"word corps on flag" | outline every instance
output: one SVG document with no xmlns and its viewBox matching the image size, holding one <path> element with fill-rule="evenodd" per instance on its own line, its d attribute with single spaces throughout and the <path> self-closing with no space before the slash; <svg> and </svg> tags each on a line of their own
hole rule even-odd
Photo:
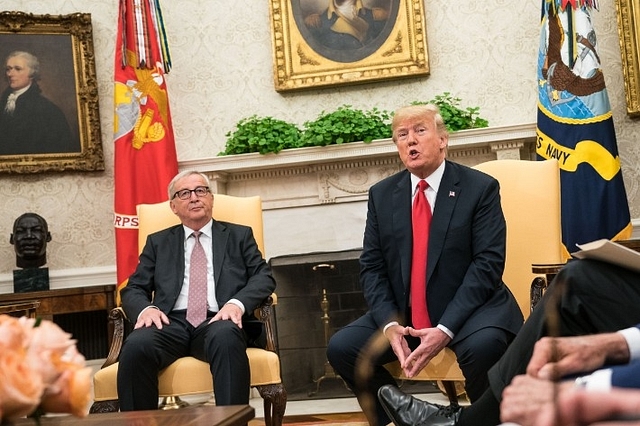
<svg viewBox="0 0 640 426">
<path fill-rule="evenodd" d="M 577 250 L 576 244 L 581 244 L 600 239 L 626 239 L 630 237 L 632 229 L 628 204 L 621 169 L 612 115 L 599 56 L 596 49 L 596 36 L 591 21 L 590 10 L 597 7 L 596 0 L 543 0 L 540 44 L 538 60 L 538 107 L 536 151 L 539 159 L 557 159 L 560 164 L 562 232 L 566 255 Z"/>
<path fill-rule="evenodd" d="M 165 77 L 170 65 L 161 13 L 158 0 L 120 0 L 114 71 L 114 140 L 115 147 L 114 172 L 115 177 L 114 212 L 118 290 L 124 286 L 138 263 L 138 222 L 136 208 L 137 204 L 152 204 L 168 200 L 167 186 L 178 171 L 177 159 Z"/>
</svg>

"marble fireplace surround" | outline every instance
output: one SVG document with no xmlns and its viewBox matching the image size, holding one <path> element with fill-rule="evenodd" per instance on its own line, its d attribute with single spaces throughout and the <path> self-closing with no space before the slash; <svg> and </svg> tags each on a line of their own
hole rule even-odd
<svg viewBox="0 0 640 426">
<path fill-rule="evenodd" d="M 240 196 L 260 195 L 263 201 L 266 257 L 270 259 L 277 256 L 348 250 L 360 248 L 366 215 L 366 201 L 368 188 L 378 181 L 402 169 L 394 144 L 389 138 L 366 144 L 358 142 L 341 145 L 286 150 L 276 154 L 247 154 L 210 158 L 181 162 L 180 169 L 194 169 L 204 172 L 211 178 L 214 192 Z M 535 123 L 467 130 L 454 133 L 450 136 L 448 159 L 470 166 L 494 159 L 515 159 L 530 160 L 535 158 Z"/>
</svg>

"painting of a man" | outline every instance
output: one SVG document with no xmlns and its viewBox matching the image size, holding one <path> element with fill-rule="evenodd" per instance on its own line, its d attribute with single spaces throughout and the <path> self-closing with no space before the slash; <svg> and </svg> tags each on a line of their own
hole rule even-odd
<svg viewBox="0 0 640 426">
<path fill-rule="evenodd" d="M 59 107 L 43 95 L 38 83 L 40 76 L 40 64 L 37 57 L 27 51 L 13 51 L 7 57 L 5 63 L 5 76 L 8 86 L 0 96 L 0 155 L 17 155 L 80 152 L 80 146 L 79 141 L 73 137 L 65 115 Z"/>
<path fill-rule="evenodd" d="M 397 14 L 398 2 L 387 0 L 366 1 L 360 0 L 299 0 L 299 15 L 294 4 L 294 13 L 301 33 L 310 46 L 320 54 L 332 60 L 340 62 L 353 62 L 368 56 L 376 51 L 389 35 Z"/>
<path fill-rule="evenodd" d="M 381 8 L 365 8 L 361 0 L 330 0 L 328 7 L 325 12 L 318 14 L 311 14 L 305 18 L 305 23 L 317 39 L 325 46 L 336 49 L 354 49 L 359 48 L 372 41 L 381 30 L 388 17 L 388 10 Z"/>
</svg>

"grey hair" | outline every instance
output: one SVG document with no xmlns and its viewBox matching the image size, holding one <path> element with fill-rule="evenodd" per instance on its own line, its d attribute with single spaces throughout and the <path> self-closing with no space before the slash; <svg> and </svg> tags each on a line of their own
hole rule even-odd
<svg viewBox="0 0 640 426">
<path fill-rule="evenodd" d="M 24 51 L 12 51 L 7 57 L 5 63 L 12 57 L 20 57 L 25 59 L 27 65 L 30 71 L 28 76 L 37 81 L 40 77 L 40 65 L 38 60 L 36 56 L 28 52 Z"/>
<path fill-rule="evenodd" d="M 186 170 L 177 174 L 170 182 L 168 186 L 168 197 L 170 201 L 175 193 L 175 185 L 177 181 L 188 176 L 194 175 L 198 175 L 203 178 L 205 182 L 207 187 L 211 186 L 209 178 L 204 174 L 200 172 L 193 170 Z"/>
</svg>

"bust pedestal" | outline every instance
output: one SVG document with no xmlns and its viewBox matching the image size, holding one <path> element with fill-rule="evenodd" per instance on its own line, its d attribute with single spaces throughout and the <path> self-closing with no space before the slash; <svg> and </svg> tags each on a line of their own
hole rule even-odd
<svg viewBox="0 0 640 426">
<path fill-rule="evenodd" d="M 28 269 L 15 270 L 13 271 L 14 293 L 22 293 L 36 291 L 44 291 L 50 289 L 49 282 L 49 272 L 48 268 L 26 268 Z"/>
</svg>

